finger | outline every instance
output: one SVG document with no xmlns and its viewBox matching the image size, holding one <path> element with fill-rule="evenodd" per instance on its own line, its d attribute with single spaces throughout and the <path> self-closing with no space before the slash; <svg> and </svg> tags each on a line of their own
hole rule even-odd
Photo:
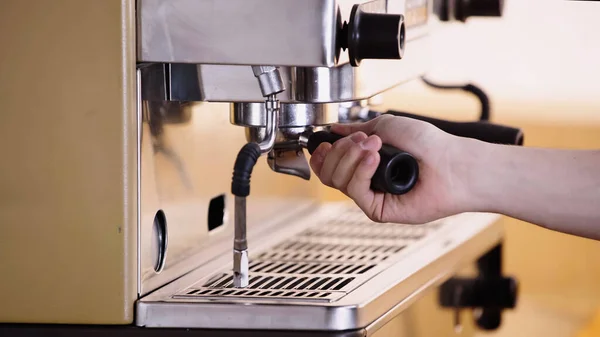
<svg viewBox="0 0 600 337">
<path fill-rule="evenodd" d="M 335 133 L 345 136 L 357 132 L 363 132 L 369 135 L 373 133 L 377 125 L 381 122 L 386 120 L 392 116 L 383 115 L 364 123 L 335 124 L 332 124 L 330 130 Z"/>
<path fill-rule="evenodd" d="M 328 185 L 326 186 L 334 187 L 332 184 L 332 180 L 333 174 L 340 160 L 349 148 L 354 144 L 363 140 L 367 138 L 366 134 L 359 132 L 347 137 L 341 139 L 335 142 L 326 156 L 325 156 L 323 164 L 319 175 L 318 175 L 323 184 Z"/>
<path fill-rule="evenodd" d="M 333 145 L 325 142 L 319 145 L 312 154 L 310 158 L 310 165 L 314 173 L 319 176 L 321 171 L 324 160 L 327 154 L 330 150 Z"/>
<path fill-rule="evenodd" d="M 359 143 L 355 144 L 349 148 L 339 162 L 332 176 L 332 185 L 336 188 L 345 193 L 346 193 L 347 185 L 354 174 L 357 167 L 360 163 L 363 157 L 369 153 L 369 151 L 374 152 L 378 151 L 381 147 L 381 139 L 377 136 L 373 135 Z"/>
<path fill-rule="evenodd" d="M 346 188 L 348 183 L 352 177 L 354 173 L 356 168 L 360 163 L 362 159 L 368 152 L 363 149 L 362 147 L 357 144 L 355 144 L 348 149 L 340 160 L 334 171 L 332 175 L 331 181 L 333 186 L 334 187 L 344 193 L 346 193 Z"/>
<path fill-rule="evenodd" d="M 382 206 L 376 204 L 375 199 L 377 195 L 370 187 L 371 185 L 371 180 L 375 172 L 380 161 L 380 155 L 376 152 L 368 152 L 360 162 L 347 186 L 347 195 L 354 200 L 357 205 L 367 214 L 373 214 L 375 209 Z"/>
</svg>

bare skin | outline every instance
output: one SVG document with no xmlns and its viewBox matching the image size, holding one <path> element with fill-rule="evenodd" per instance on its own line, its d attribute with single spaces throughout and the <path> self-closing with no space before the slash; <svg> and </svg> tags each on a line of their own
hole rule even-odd
<svg viewBox="0 0 600 337">
<path fill-rule="evenodd" d="M 313 171 L 325 185 L 338 189 L 352 199 L 372 221 L 417 224 L 464 212 L 488 212 L 501 214 L 557 231 L 593 239 L 600 240 L 600 150 L 562 150 L 496 145 L 450 135 L 427 123 L 402 117 L 382 116 L 366 123 L 332 126 L 332 132 L 347 136 L 333 144 L 321 144 L 313 154 L 310 161 Z M 400 196 L 370 191 L 370 182 L 379 162 L 378 150 L 383 142 L 409 152 L 418 160 L 420 168 L 419 181 L 409 193 Z"/>
</svg>

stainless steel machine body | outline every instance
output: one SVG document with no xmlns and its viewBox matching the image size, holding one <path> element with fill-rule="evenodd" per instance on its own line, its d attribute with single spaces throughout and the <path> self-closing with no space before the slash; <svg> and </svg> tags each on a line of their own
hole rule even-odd
<svg viewBox="0 0 600 337">
<path fill-rule="evenodd" d="M 239 333 L 324 331 L 362 335 L 387 335 L 401 332 L 419 336 L 455 330 L 454 311 L 438 306 L 437 287 L 453 275 L 470 268 L 480 256 L 501 243 L 502 233 L 496 215 L 465 214 L 418 227 L 370 222 L 351 203 L 332 204 L 321 200 L 323 189 L 316 180 L 306 181 L 310 172 L 296 145 L 285 147 L 307 129 L 345 120 L 353 106 L 358 108 L 390 88 L 426 74 L 428 34 L 438 23 L 433 0 L 168 0 L 110 0 L 88 3 L 66 0 L 51 3 L 39 0 L 31 7 L 18 0 L 5 0 L 0 7 L 2 56 L 0 81 L 2 117 L 3 152 L 13 165 L 1 178 L 0 219 L 7 229 L 0 257 L 0 268 L 6 272 L 0 291 L 6 305 L 0 308 L 0 323 L 85 327 L 91 325 L 136 327 L 134 334 L 153 329 L 189 329 L 210 335 L 214 329 L 232 329 Z M 273 151 L 259 161 L 253 174 L 247 214 L 250 271 L 248 288 L 234 290 L 230 279 L 234 213 L 229 191 L 235 154 L 246 141 L 263 141 L 266 131 L 265 98 L 251 66 L 278 67 L 286 90 L 277 94 L 280 105 Z M 366 59 L 354 67 L 339 40 L 356 4 L 369 13 L 402 15 L 406 29 L 406 51 L 400 60 Z M 56 45 L 42 58 L 30 46 L 41 43 Z M 461 321 L 466 333 L 473 329 L 470 320 Z M 20 151 L 10 145 L 12 139 L 24 146 Z M 436 328 L 426 320 L 441 322 Z M 32 120 L 36 127 L 23 128 Z"/>
</svg>

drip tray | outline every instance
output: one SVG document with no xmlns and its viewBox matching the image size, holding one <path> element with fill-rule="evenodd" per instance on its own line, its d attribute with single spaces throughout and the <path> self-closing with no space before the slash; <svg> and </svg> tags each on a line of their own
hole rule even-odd
<svg viewBox="0 0 600 337">
<path fill-rule="evenodd" d="M 249 286 L 244 289 L 233 288 L 231 273 L 220 273 L 175 295 L 176 298 L 212 298 L 225 297 L 229 300 L 237 298 L 247 298 L 292 301 L 329 302 L 337 300 L 380 271 L 399 257 L 402 249 L 439 228 L 443 222 L 430 223 L 422 226 L 397 225 L 383 224 L 371 222 L 358 210 L 353 209 L 340 218 L 327 220 L 320 226 L 310 227 L 302 231 L 252 258 L 249 267 Z"/>
<path fill-rule="evenodd" d="M 248 287 L 241 289 L 233 288 L 231 272 L 231 248 L 222 256 L 148 296 L 138 303 L 138 325 L 160 327 L 274 329 L 344 330 L 364 327 L 386 314 L 399 303 L 423 290 L 423 286 L 452 275 L 448 269 L 466 258 L 474 260 L 500 240 L 501 232 L 494 215 L 484 214 L 465 214 L 422 225 L 385 224 L 372 222 L 354 205 L 342 204 L 330 204 L 319 208 L 302 218 L 286 225 L 276 224 L 266 233 L 256 233 L 250 240 L 250 274 Z"/>
</svg>

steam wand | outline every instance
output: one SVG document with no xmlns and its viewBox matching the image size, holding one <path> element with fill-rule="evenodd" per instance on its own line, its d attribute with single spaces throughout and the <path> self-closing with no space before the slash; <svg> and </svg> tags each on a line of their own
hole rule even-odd
<svg viewBox="0 0 600 337">
<path fill-rule="evenodd" d="M 233 285 L 237 288 L 247 287 L 249 282 L 249 267 L 248 248 L 246 230 L 246 199 L 250 192 L 250 179 L 253 168 L 261 154 L 270 152 L 274 147 L 280 108 L 276 95 L 285 90 L 279 69 L 273 66 L 253 66 L 252 70 L 259 83 L 263 96 L 267 98 L 265 102 L 266 112 L 266 131 L 264 140 L 259 143 L 247 143 L 240 151 L 235 162 L 232 183 L 232 192 L 235 196 L 235 202 L 233 260 Z"/>
</svg>

